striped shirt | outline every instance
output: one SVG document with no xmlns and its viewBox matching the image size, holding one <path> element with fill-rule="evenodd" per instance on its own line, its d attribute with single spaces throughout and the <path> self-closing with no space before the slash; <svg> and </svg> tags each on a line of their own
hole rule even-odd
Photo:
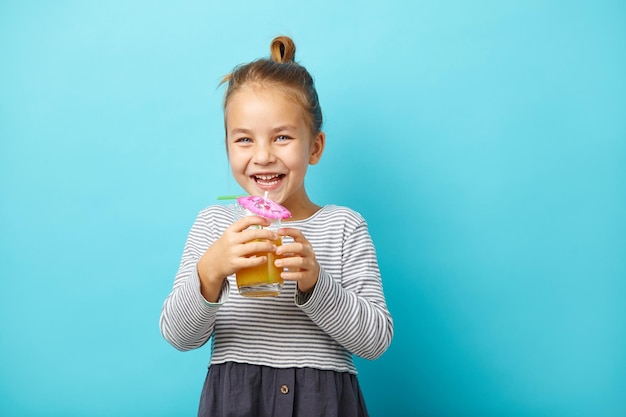
<svg viewBox="0 0 626 417">
<path fill-rule="evenodd" d="M 211 339 L 211 364 L 235 362 L 269 366 L 277 368 L 305 367 L 357 374 L 352 358 L 352 354 L 369 359 L 376 359 L 389 347 L 393 333 L 393 323 L 385 301 L 375 249 L 365 221 L 362 216 L 349 208 L 331 205 L 325 206 L 308 219 L 289 222 L 286 226 L 299 229 L 311 244 L 320 267 L 320 275 L 312 293 L 306 295 L 298 291 L 295 281 L 285 281 L 284 288 L 278 297 L 252 298 L 239 296 L 234 275 L 225 280 L 219 300 L 215 303 L 207 302 L 200 293 L 200 283 L 196 267 L 197 262 L 211 244 L 218 239 L 233 220 L 233 206 L 209 206 L 200 212 L 189 233 L 172 290 L 164 302 L 160 319 L 160 330 L 165 339 L 179 350 L 196 349 Z M 284 237 L 286 243 L 291 237 Z"/>
</svg>

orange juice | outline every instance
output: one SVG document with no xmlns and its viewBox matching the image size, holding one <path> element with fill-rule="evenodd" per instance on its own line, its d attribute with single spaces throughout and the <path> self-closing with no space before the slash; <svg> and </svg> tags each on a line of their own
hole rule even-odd
<svg viewBox="0 0 626 417">
<path fill-rule="evenodd" d="M 277 296 L 281 291 L 283 284 L 283 280 L 280 275 L 284 268 L 279 268 L 274 265 L 276 257 L 275 253 L 267 253 L 267 262 L 255 267 L 241 269 L 236 274 L 236 280 L 239 291 L 242 296 L 251 297 L 256 297 Z M 277 241 L 272 241 L 273 245 L 279 246 L 283 243 L 280 237 Z"/>
</svg>

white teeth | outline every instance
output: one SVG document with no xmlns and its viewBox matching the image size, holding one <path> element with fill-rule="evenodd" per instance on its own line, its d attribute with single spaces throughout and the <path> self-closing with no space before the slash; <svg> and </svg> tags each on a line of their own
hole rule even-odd
<svg viewBox="0 0 626 417">
<path fill-rule="evenodd" d="M 256 175 L 255 177 L 262 180 L 270 180 L 279 176 L 277 175 Z"/>
<path fill-rule="evenodd" d="M 275 174 L 273 175 L 255 175 L 254 177 L 256 181 L 263 184 L 263 185 L 270 186 L 277 184 L 280 180 L 281 175 L 279 174 Z"/>
</svg>

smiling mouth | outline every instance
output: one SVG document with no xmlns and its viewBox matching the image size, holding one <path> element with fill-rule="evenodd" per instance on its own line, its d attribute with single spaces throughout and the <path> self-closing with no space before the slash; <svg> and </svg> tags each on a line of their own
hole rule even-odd
<svg viewBox="0 0 626 417">
<path fill-rule="evenodd" d="M 272 174 L 270 175 L 253 175 L 252 177 L 254 181 L 258 184 L 262 186 L 271 186 L 277 184 L 281 179 L 285 177 L 285 174 Z"/>
</svg>

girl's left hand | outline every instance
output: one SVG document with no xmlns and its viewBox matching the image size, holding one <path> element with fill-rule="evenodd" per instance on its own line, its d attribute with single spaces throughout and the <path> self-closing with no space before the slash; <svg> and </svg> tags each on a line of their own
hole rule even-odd
<svg viewBox="0 0 626 417">
<path fill-rule="evenodd" d="M 276 248 L 276 255 L 281 258 L 275 260 L 275 266 L 288 269 L 281 274 L 282 278 L 286 280 L 297 281 L 298 289 L 302 292 L 310 292 L 316 285 L 320 271 L 320 267 L 317 261 L 311 244 L 298 229 L 290 228 L 282 228 L 278 230 L 278 236 L 289 236 L 293 238 L 294 242 L 281 245 Z"/>
</svg>

